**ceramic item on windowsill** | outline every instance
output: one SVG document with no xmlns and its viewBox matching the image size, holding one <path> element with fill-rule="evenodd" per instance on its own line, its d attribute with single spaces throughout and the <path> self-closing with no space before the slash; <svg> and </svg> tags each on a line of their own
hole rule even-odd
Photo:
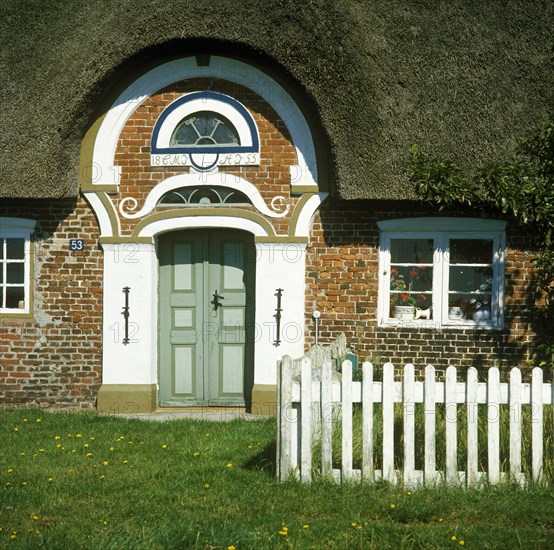
<svg viewBox="0 0 554 550">
<path fill-rule="evenodd" d="M 450 307 L 449 310 L 449 319 L 452 320 L 459 320 L 464 319 L 464 313 L 461 307 Z"/>
<path fill-rule="evenodd" d="M 490 320 L 491 316 L 491 311 L 489 307 L 481 306 L 474 312 L 473 316 L 473 320 L 476 321 L 481 321 Z"/>
<path fill-rule="evenodd" d="M 394 318 L 402 320 L 410 320 L 414 319 L 415 310 L 415 306 L 398 306 L 394 305 Z"/>
</svg>

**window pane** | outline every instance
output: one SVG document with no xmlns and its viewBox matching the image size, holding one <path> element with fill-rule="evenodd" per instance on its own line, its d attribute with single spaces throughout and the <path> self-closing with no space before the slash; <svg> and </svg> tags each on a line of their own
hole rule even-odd
<svg viewBox="0 0 554 550">
<path fill-rule="evenodd" d="M 414 291 L 421 292 L 432 291 L 432 285 L 433 271 L 432 267 L 422 266 L 398 266 L 391 268 L 390 286 L 390 290 L 397 291 Z"/>
<path fill-rule="evenodd" d="M 0 260 L 4 259 L 4 251 L 5 239 L 0 239 Z"/>
<path fill-rule="evenodd" d="M 9 263 L 6 265 L 7 271 L 7 283 L 11 283 L 22 284 L 24 283 L 24 263 Z"/>
<path fill-rule="evenodd" d="M 391 239 L 391 263 L 403 263 L 426 264 L 432 264 L 433 260 L 433 239 Z"/>
<path fill-rule="evenodd" d="M 20 238 L 6 238 L 7 246 L 7 259 L 24 259 L 25 255 L 25 240 Z"/>
<path fill-rule="evenodd" d="M 478 320 L 489 320 L 491 317 L 491 301 L 492 295 L 484 293 L 482 294 L 471 294 L 453 293 L 449 295 L 449 301 L 448 318 L 451 320 L 455 319 Z"/>
<path fill-rule="evenodd" d="M 451 265 L 449 269 L 449 291 L 474 292 L 492 292 L 492 278 L 493 272 L 492 267 L 476 267 L 466 266 L 460 267 Z"/>
<path fill-rule="evenodd" d="M 6 297 L 6 307 L 11 309 L 15 309 L 24 308 L 24 287 L 5 287 Z"/>
<path fill-rule="evenodd" d="M 450 264 L 491 264 L 493 257 L 493 240 L 469 239 L 450 239 Z"/>
</svg>

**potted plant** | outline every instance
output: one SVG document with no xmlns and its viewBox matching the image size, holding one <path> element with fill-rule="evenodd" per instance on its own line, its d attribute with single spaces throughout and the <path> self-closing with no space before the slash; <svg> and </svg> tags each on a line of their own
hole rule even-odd
<svg viewBox="0 0 554 550">
<path fill-rule="evenodd" d="M 394 318 L 402 320 L 409 320 L 414 319 L 416 305 L 418 304 L 418 300 L 412 292 L 413 281 L 418 277 L 418 271 L 415 267 L 410 270 L 408 279 L 395 268 L 391 268 L 391 290 L 396 292 L 391 293 L 391 305 L 393 308 Z M 426 300 L 426 296 L 420 293 L 419 298 L 422 301 Z"/>
</svg>

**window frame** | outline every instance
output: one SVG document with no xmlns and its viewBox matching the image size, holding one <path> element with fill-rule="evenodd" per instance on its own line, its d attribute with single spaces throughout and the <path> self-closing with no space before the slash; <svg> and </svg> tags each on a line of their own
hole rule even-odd
<svg viewBox="0 0 554 550">
<path fill-rule="evenodd" d="M 36 220 L 20 218 L 0 217 L 0 246 L 4 247 L 4 239 L 15 238 L 24 239 L 24 257 L 23 261 L 24 269 L 24 281 L 23 285 L 24 293 L 24 308 L 2 308 L 3 302 L 0 302 L 0 314 L 4 317 L 28 317 L 32 315 L 32 292 L 31 283 L 33 271 L 33 257 L 32 234 L 36 225 Z M 7 265 L 7 258 L 0 259 L 0 269 L 5 270 Z M 0 284 L 3 288 L 7 288 L 8 284 L 5 276 Z"/>
<path fill-rule="evenodd" d="M 504 283 L 505 261 L 505 230 L 506 222 L 498 220 L 487 220 L 476 218 L 423 218 L 423 217 L 382 221 L 378 223 L 380 231 L 378 309 L 378 325 L 386 327 L 409 326 L 425 328 L 469 328 L 502 329 L 504 325 Z M 451 239 L 493 240 L 492 269 L 491 310 L 490 320 L 459 319 L 449 319 L 448 312 L 449 307 L 450 243 Z M 391 261 L 391 243 L 392 239 L 433 239 L 433 254 L 432 319 L 414 319 L 404 320 L 390 317 L 390 283 Z"/>
</svg>

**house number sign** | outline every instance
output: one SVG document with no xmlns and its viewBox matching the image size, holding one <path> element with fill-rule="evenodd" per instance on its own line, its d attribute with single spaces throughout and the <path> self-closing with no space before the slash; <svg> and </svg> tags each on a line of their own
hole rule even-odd
<svg viewBox="0 0 554 550">
<path fill-rule="evenodd" d="M 69 249 L 72 251 L 80 251 L 84 250 L 84 247 L 85 243 L 84 239 L 70 239 L 69 242 Z"/>
</svg>

